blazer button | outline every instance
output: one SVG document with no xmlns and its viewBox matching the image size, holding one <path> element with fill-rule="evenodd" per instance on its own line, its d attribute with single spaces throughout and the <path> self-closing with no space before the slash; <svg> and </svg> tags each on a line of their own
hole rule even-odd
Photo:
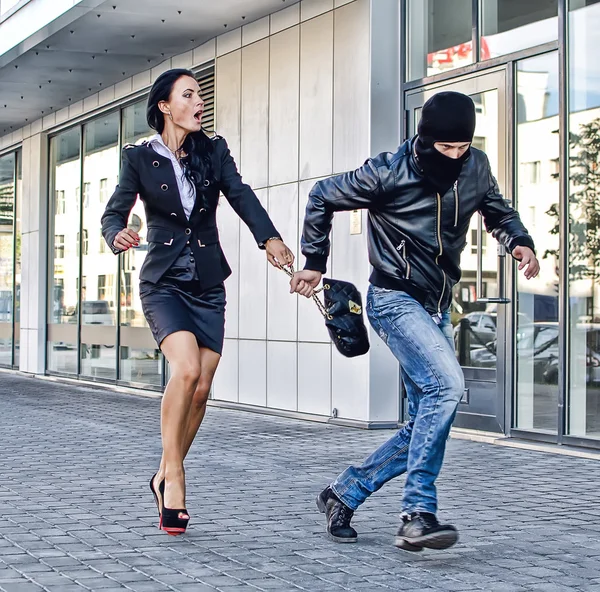
<svg viewBox="0 0 600 592">
<path fill-rule="evenodd" d="M 157 161 L 153 161 L 153 163 L 152 163 L 155 168 L 159 167 L 159 162 Z"/>
<path fill-rule="evenodd" d="M 191 233 L 191 229 L 190 228 L 186 228 L 185 230 L 185 234 L 188 235 L 192 234 Z"/>
<path fill-rule="evenodd" d="M 210 185 L 210 181 L 206 179 L 205 181 L 204 179 L 204 186 L 207 187 Z"/>
<path fill-rule="evenodd" d="M 163 191 L 167 191 L 168 190 L 168 186 L 167 184 L 163 184 L 162 183 L 161 188 Z"/>
</svg>

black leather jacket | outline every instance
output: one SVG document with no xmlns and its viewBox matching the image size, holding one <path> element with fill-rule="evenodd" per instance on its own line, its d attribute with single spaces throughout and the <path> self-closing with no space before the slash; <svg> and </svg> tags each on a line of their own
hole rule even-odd
<svg viewBox="0 0 600 592">
<path fill-rule="evenodd" d="M 456 184 L 444 195 L 438 195 L 426 180 L 415 156 L 413 138 L 402 145 L 396 153 L 383 153 L 368 161 L 359 169 L 317 182 L 310 193 L 305 217 L 301 251 L 306 257 L 305 268 L 325 273 L 330 247 L 329 236 L 334 212 L 368 209 L 368 240 L 369 258 L 373 271 L 369 280 L 378 287 L 406 291 L 418 300 L 431 314 L 449 309 L 452 297 L 452 288 L 461 278 L 460 256 L 465 246 L 471 218 L 478 210 L 483 216 L 486 228 L 511 253 L 516 246 L 527 246 L 534 249 L 534 244 L 518 214 L 501 195 L 485 154 L 473 147 Z"/>
<path fill-rule="evenodd" d="M 192 249 L 201 288 L 208 289 L 221 283 L 230 275 L 231 271 L 220 245 L 216 219 L 217 202 L 221 191 L 240 217 L 248 226 L 261 249 L 268 239 L 280 236 L 260 202 L 250 187 L 243 183 L 225 140 L 219 136 L 215 136 L 212 158 L 214 181 L 196 185 L 197 198 L 189 220 L 186 216 L 181 202 L 173 166 L 169 159 L 158 154 L 149 144 L 129 145 L 124 148 L 119 184 L 109 201 L 102 217 L 102 234 L 115 255 L 120 252 L 113 244 L 117 233 L 127 227 L 128 217 L 139 195 L 144 204 L 148 229 L 147 234 L 148 252 L 140 272 L 140 279 L 156 284 L 175 262 L 187 243 Z M 204 192 L 208 204 L 208 208 L 201 207 L 200 192 Z"/>
</svg>

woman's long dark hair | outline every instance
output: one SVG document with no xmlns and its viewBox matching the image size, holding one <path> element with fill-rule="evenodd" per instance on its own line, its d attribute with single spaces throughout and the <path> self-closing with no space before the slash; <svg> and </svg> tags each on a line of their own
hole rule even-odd
<svg viewBox="0 0 600 592">
<path fill-rule="evenodd" d="M 187 178 L 199 189 L 203 189 L 205 180 L 214 181 L 211 156 L 214 149 L 212 142 L 203 131 L 188 134 L 181 148 L 186 153 L 186 157 L 181 160 Z M 147 121 L 149 126 L 160 134 L 165 128 L 164 115 L 157 104 L 162 101 L 169 101 L 175 82 L 183 76 L 195 77 L 192 71 L 185 69 L 171 69 L 161 74 L 154 83 L 149 94 L 147 106 Z M 198 193 L 197 197 L 206 202 L 205 198 Z M 204 202 L 203 207 L 208 205 Z"/>
</svg>

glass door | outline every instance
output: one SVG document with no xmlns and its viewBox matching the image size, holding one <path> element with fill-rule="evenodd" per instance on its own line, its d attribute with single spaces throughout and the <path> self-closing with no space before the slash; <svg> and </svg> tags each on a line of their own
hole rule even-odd
<svg viewBox="0 0 600 592">
<path fill-rule="evenodd" d="M 507 325 L 512 313 L 510 300 L 506 297 L 507 274 L 510 269 L 504 249 L 484 231 L 481 216 L 475 215 L 472 220 L 461 259 L 462 279 L 454 288 L 452 314 L 456 354 L 465 374 L 466 388 L 454 426 L 497 432 L 506 432 L 505 397 L 506 360 L 510 359 L 511 352 L 507 345 Z M 506 74 L 504 69 L 495 72 L 407 92 L 406 100 L 409 136 L 415 135 L 422 106 L 431 96 L 440 91 L 454 90 L 471 96 L 476 106 L 477 120 L 473 146 L 486 152 L 502 193 L 507 196 L 507 144 Z"/>
</svg>

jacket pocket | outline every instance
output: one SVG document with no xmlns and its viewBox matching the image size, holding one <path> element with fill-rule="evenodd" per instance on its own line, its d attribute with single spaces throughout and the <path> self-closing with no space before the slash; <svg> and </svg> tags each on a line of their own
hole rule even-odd
<svg viewBox="0 0 600 592">
<path fill-rule="evenodd" d="M 218 230 L 215 226 L 214 228 L 210 228 L 196 231 L 195 235 L 196 234 L 199 246 L 204 246 L 216 244 L 219 242 L 219 235 Z"/>
<path fill-rule="evenodd" d="M 149 227 L 147 235 L 147 241 L 150 243 L 158 243 L 171 244 L 174 236 L 174 232 L 170 230 L 161 228 Z"/>
<path fill-rule="evenodd" d="M 405 267 L 405 279 L 410 279 L 410 264 L 407 257 L 406 250 L 406 240 L 403 239 L 399 244 L 396 249 L 400 256 L 400 258 L 403 262 Z"/>
</svg>

